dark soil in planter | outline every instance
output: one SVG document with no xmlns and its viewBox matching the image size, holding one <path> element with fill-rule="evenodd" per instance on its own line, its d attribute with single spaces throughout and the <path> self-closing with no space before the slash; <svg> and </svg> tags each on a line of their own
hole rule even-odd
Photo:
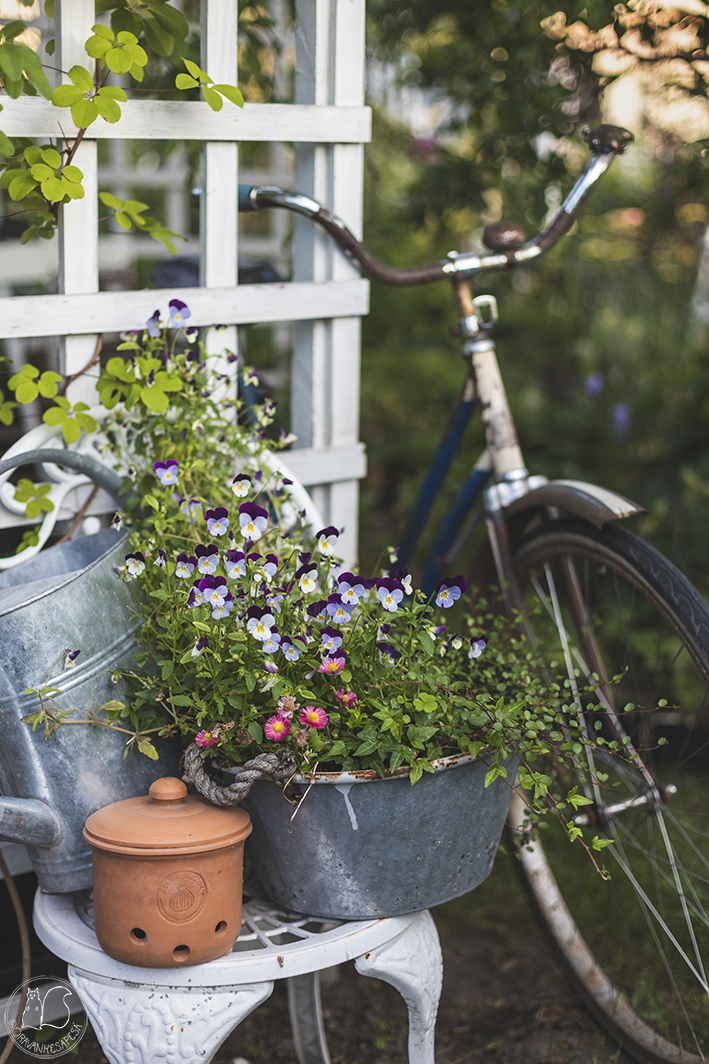
<svg viewBox="0 0 709 1064">
<path fill-rule="evenodd" d="M 630 1059 L 603 1035 L 574 996 L 534 925 L 510 861 L 499 855 L 492 876 L 473 893 L 433 910 L 444 953 L 444 981 L 436 1034 L 436 1064 L 631 1064 Z M 328 974 L 322 990 L 325 1025 L 333 1064 L 406 1064 L 407 1012 L 399 993 L 383 982 L 361 977 L 349 963 Z M 247 1018 L 215 1055 L 215 1064 L 296 1064 L 290 1033 L 285 983 L 277 983 L 272 998 Z M 105 1064 L 106 1059 L 90 1029 L 71 1058 L 74 1064 Z M 7 1064 L 27 1064 L 27 1055 L 14 1050 Z"/>
</svg>

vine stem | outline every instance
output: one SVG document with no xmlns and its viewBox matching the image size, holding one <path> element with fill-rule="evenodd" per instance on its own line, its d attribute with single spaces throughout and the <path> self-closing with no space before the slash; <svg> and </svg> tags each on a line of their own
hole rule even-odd
<svg viewBox="0 0 709 1064">
<path fill-rule="evenodd" d="M 60 396 L 64 396 L 69 386 L 83 375 L 98 362 L 102 350 L 103 342 L 103 334 L 98 334 L 96 345 L 93 353 L 91 359 L 87 362 L 85 366 L 76 373 L 67 377 L 58 393 Z"/>
</svg>

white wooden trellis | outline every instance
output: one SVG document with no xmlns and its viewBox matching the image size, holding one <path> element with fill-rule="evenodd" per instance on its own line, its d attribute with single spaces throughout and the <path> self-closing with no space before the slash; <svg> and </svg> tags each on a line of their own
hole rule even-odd
<svg viewBox="0 0 709 1064">
<path fill-rule="evenodd" d="M 295 348 L 292 371 L 291 425 L 299 440 L 287 460 L 295 473 L 310 489 L 326 521 L 346 528 L 339 545 L 348 563 L 355 560 L 357 549 L 358 480 L 365 474 L 364 446 L 358 441 L 360 316 L 368 310 L 369 287 L 342 255 L 305 221 L 296 220 L 294 244 L 294 280 L 289 283 L 237 286 L 237 198 L 239 141 L 295 142 L 295 188 L 331 205 L 357 235 L 361 234 L 363 145 L 370 138 L 371 114 L 364 104 L 364 0 L 296 0 L 296 57 L 294 104 L 246 104 L 243 110 L 226 102 L 221 112 L 213 112 L 204 101 L 128 100 L 118 125 L 95 122 L 73 160 L 84 172 L 85 199 L 64 206 L 60 237 L 59 294 L 0 298 L 0 339 L 56 335 L 63 337 L 63 371 L 72 374 L 85 365 L 94 350 L 96 334 L 141 327 L 156 307 L 156 291 L 98 292 L 97 139 L 166 139 L 202 141 L 201 287 L 159 293 L 163 301 L 176 296 L 189 304 L 195 326 L 295 321 Z M 201 0 L 201 64 L 216 82 L 237 83 L 237 6 L 234 0 Z M 3 98 L 2 128 L 8 136 L 59 138 L 77 133 L 67 110 L 59 110 L 40 97 Z M 57 65 L 64 70 L 87 61 L 83 46 L 95 21 L 94 0 L 56 0 Z M 93 382 L 82 380 L 73 385 L 70 398 L 94 402 Z M 221 335 L 219 345 L 233 346 L 233 337 Z"/>
</svg>

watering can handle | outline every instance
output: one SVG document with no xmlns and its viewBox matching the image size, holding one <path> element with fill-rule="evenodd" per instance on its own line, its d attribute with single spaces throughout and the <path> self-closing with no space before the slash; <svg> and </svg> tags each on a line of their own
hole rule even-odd
<svg viewBox="0 0 709 1064">
<path fill-rule="evenodd" d="M 96 484 L 112 496 L 119 505 L 124 505 L 126 500 L 121 490 L 127 479 L 120 476 L 89 456 L 77 452 L 54 448 L 40 448 L 0 461 L 0 475 L 16 467 L 29 464 L 48 462 L 71 468 L 87 476 Z"/>
</svg>

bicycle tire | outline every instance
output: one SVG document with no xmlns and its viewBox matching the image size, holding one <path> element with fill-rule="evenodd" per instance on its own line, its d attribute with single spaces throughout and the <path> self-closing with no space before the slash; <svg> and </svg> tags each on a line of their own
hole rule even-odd
<svg viewBox="0 0 709 1064">
<path fill-rule="evenodd" d="M 577 518 L 546 521 L 520 540 L 513 551 L 513 566 L 522 591 L 525 614 L 536 600 L 542 607 L 530 619 L 544 656 L 560 656 L 560 631 L 565 628 L 576 666 L 583 675 L 599 646 L 601 678 L 625 671 L 612 696 L 619 707 L 634 702 L 636 709 L 620 713 L 623 730 L 662 790 L 663 800 L 653 805 L 641 770 L 626 765 L 616 770 L 608 757 L 602 768 L 624 790 L 619 799 L 624 808 L 592 830 L 615 840 L 601 855 L 612 875 L 609 884 L 596 875 L 586 854 L 551 826 L 540 841 L 520 850 L 518 867 L 549 942 L 593 1014 L 631 1057 L 646 1064 L 695 1064 L 709 1056 L 709 1007 L 706 973 L 709 968 L 709 702 L 709 606 L 679 570 L 653 548 L 623 528 L 608 525 L 600 530 Z M 510 821 L 513 831 L 521 823 L 523 806 L 519 796 L 513 802 Z M 587 612 L 572 607 L 574 579 Z M 632 809 L 626 801 L 634 797 L 647 804 Z M 673 798 L 664 789 L 669 782 L 678 788 Z M 553 609 L 552 588 L 557 592 L 558 609 Z"/>
</svg>

